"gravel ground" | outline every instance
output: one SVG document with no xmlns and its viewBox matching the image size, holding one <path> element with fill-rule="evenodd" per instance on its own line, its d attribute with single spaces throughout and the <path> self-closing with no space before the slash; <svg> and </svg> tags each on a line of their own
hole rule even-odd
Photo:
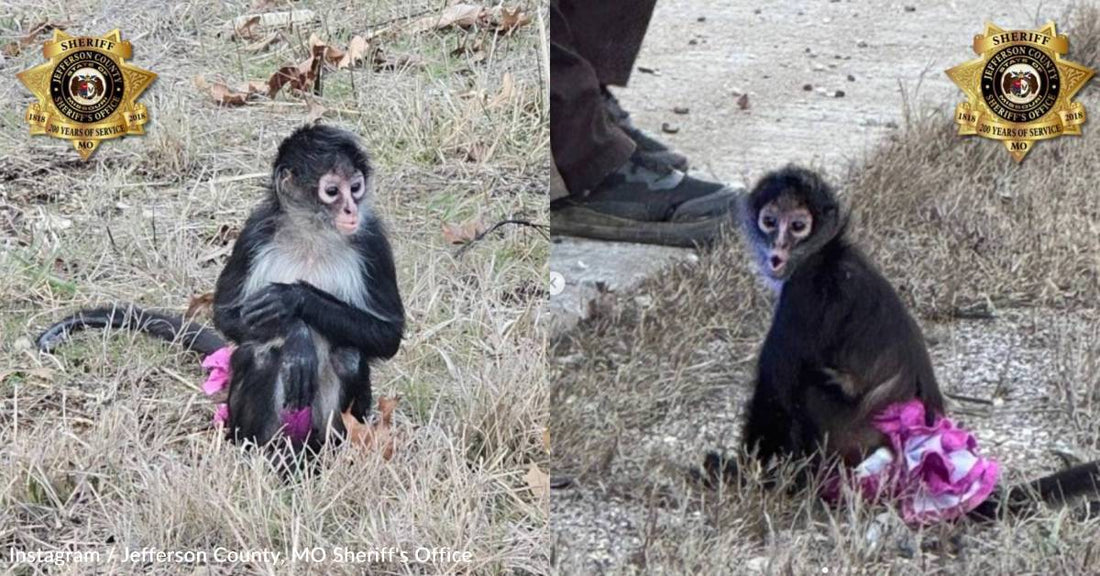
<svg viewBox="0 0 1100 576">
<path fill-rule="evenodd" d="M 1100 343 L 1100 310 L 1077 311 L 1070 315 L 1052 310 L 1009 310 L 987 320 L 970 320 L 924 326 L 939 381 L 945 392 L 990 402 L 952 401 L 949 410 L 956 420 L 975 433 L 983 450 L 1001 462 L 1008 479 L 1022 480 L 1057 469 L 1062 461 L 1052 452 L 1085 443 L 1080 434 L 1090 434 L 1066 410 L 1066 377 L 1084 368 L 1073 363 Z M 705 529 L 708 521 L 700 511 L 670 506 L 653 507 L 644 499 L 623 491 L 657 476 L 671 494 L 682 482 L 676 472 L 698 463 L 703 452 L 722 446 L 736 447 L 740 434 L 740 411 L 750 394 L 751 362 L 737 362 L 732 382 L 722 382 L 702 405 L 679 407 L 646 433 L 627 434 L 620 439 L 618 454 L 607 475 L 595 482 L 553 492 L 551 503 L 556 552 L 561 566 L 582 567 L 587 574 L 619 570 L 643 547 L 647 525 L 670 523 L 682 530 Z M 703 346 L 716 362 L 733 362 L 724 343 L 717 340 Z M 1100 454 L 1075 454 L 1086 459 L 1099 458 Z M 1073 391 L 1080 398 L 1084 391 L 1080 385 Z M 570 362 L 578 359 L 558 358 L 557 362 Z"/>
</svg>

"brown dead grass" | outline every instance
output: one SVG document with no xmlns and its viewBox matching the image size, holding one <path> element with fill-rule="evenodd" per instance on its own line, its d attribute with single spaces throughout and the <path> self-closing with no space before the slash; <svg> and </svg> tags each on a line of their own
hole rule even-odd
<svg viewBox="0 0 1100 576">
<path fill-rule="evenodd" d="M 805 493 L 760 490 L 759 486 L 715 493 L 687 483 L 684 467 L 701 462 L 702 450 L 737 446 L 737 416 L 748 392 L 755 354 L 769 322 L 771 300 L 754 277 L 738 241 L 703 256 L 701 264 L 675 269 L 620 300 L 550 348 L 554 473 L 575 479 L 575 488 L 554 493 L 555 553 L 563 573 L 601 569 L 614 573 L 724 574 L 773 573 L 964 574 L 1099 574 L 1100 521 L 1075 517 L 1071 510 L 1052 510 L 1028 521 L 1016 520 L 981 529 L 964 523 L 911 530 L 887 507 L 851 503 L 830 510 Z M 1057 446 L 1091 459 L 1100 455 L 1100 335 L 1095 328 L 1100 290 L 1100 151 L 1095 126 L 1085 125 L 1086 137 L 1040 143 L 1022 165 L 1016 165 L 1002 146 L 983 140 L 957 137 L 950 110 L 907 111 L 904 129 L 838 181 L 845 201 L 853 209 L 855 237 L 893 282 L 931 335 L 960 325 L 968 312 L 1004 314 L 1057 322 L 1045 352 L 1054 358 L 1054 382 L 1022 398 L 1024 409 L 976 413 L 968 405 L 954 414 L 970 422 L 995 423 L 1016 443 L 1022 428 L 1046 439 L 1027 417 L 1033 410 L 1069 427 L 1047 445 L 1032 447 L 1009 477 L 1018 480 L 1042 469 L 1034 456 Z M 1063 28 L 1073 40 L 1072 60 L 1100 66 L 1100 9 L 1086 5 Z M 990 345 L 990 353 L 956 361 L 993 374 L 1010 364 L 1015 350 Z M 682 448 L 662 449 L 671 434 L 678 448 L 699 437 L 716 437 L 684 455 Z M 1082 96 L 1091 111 L 1100 107 L 1095 80 Z M 1016 329 L 1037 332 L 1048 329 L 1021 322 Z M 1029 382 L 1003 382 L 1004 386 L 1029 389 Z M 962 382 L 943 382 L 950 391 Z"/>
<path fill-rule="evenodd" d="M 183 311 L 191 297 L 211 290 L 231 238 L 257 200 L 277 142 L 307 120 L 310 97 L 279 96 L 237 108 L 219 107 L 191 81 L 197 74 L 234 83 L 264 78 L 282 64 L 301 61 L 311 32 L 339 44 L 381 23 L 440 8 L 433 2 L 273 2 L 270 10 L 313 9 L 318 22 L 292 31 L 262 52 L 249 52 L 226 35 L 222 24 L 249 11 L 248 3 L 138 2 L 112 4 L 31 2 L 9 7 L 0 16 L 0 37 L 16 38 L 41 18 L 78 22 L 69 32 L 103 33 L 117 26 L 134 45 L 134 63 L 160 74 L 143 99 L 152 114 L 147 136 L 104 143 L 86 165 L 66 142 L 27 135 L 22 116 L 31 98 L 13 81 L 0 86 L 0 464 L 0 564 L 10 560 L 10 550 L 123 552 L 148 547 L 164 551 L 262 550 L 325 549 L 328 562 L 170 563 L 107 563 L 117 573 L 273 574 L 294 573 L 545 573 L 548 562 L 547 506 L 523 480 L 531 465 L 548 468 L 542 436 L 548 420 L 544 341 L 534 327 L 544 293 L 548 241 L 527 228 L 504 227 L 457 256 L 440 232 L 442 225 L 480 216 L 490 223 L 510 217 L 546 222 L 548 115 L 539 28 L 546 15 L 509 37 L 455 30 L 398 36 L 388 46 L 392 53 L 420 55 L 424 67 L 375 72 L 364 67 L 327 74 L 319 104 L 329 110 L 322 120 L 358 132 L 375 158 L 380 176 L 376 205 L 390 229 L 410 326 L 398 357 L 379 366 L 374 379 L 375 394 L 403 397 L 394 422 L 405 438 L 393 460 L 341 450 L 326 455 L 316 472 L 284 485 L 260 457 L 240 453 L 210 429 L 211 408 L 197 388 L 203 377 L 197 358 L 174 347 L 129 334 L 84 334 L 51 358 L 27 349 L 37 330 L 69 309 L 118 299 Z M 398 546 L 412 556 L 420 545 L 470 552 L 470 563 L 435 558 L 422 562 L 333 563 L 337 547 L 358 553 Z M 40 62 L 36 48 L 0 63 L 5 78 Z M 460 44 L 480 39 L 489 55 L 483 60 L 452 54 Z M 514 92 L 499 100 L 506 74 L 514 79 Z M 92 567 L 69 564 L 63 571 L 85 574 Z M 518 1 L 532 15 L 539 3 Z"/>
</svg>

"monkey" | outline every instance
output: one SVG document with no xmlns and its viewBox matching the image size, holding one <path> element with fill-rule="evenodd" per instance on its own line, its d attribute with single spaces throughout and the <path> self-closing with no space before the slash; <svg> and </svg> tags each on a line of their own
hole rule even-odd
<svg viewBox="0 0 1100 576">
<path fill-rule="evenodd" d="M 923 405 L 927 425 L 946 410 L 921 330 L 888 280 L 846 236 L 848 221 L 832 189 L 817 173 L 794 165 L 767 174 L 742 201 L 742 225 L 747 244 L 765 282 L 779 294 L 771 324 L 757 359 L 755 388 L 748 406 L 743 432 L 744 449 L 765 467 L 779 459 L 806 460 L 809 474 L 829 462 L 854 467 L 882 447 L 890 448 L 889 439 L 873 425 L 874 416 L 889 405 L 916 399 Z M 1025 514 L 1039 502 L 1053 503 L 1085 495 L 1100 496 L 1100 461 L 1076 466 L 1029 483 L 996 491 L 967 515 L 984 521 L 1002 514 Z M 708 484 L 735 481 L 739 476 L 735 462 L 711 451 L 692 475 Z"/>
<path fill-rule="evenodd" d="M 370 369 L 372 361 L 389 359 L 398 352 L 404 329 L 405 318 L 392 251 L 384 226 L 372 207 L 374 173 L 368 154 L 350 133 L 327 125 L 302 126 L 279 144 L 263 201 L 251 212 L 217 280 L 214 293 L 214 330 L 167 314 L 121 304 L 80 311 L 48 327 L 37 340 L 39 349 L 48 352 L 75 330 L 107 326 L 141 331 L 183 344 L 187 348 L 207 355 L 230 341 L 235 345 L 230 361 L 227 434 L 232 441 L 264 446 L 280 433 L 282 411 L 308 409 L 310 429 L 307 442 L 295 442 L 295 448 L 318 448 L 334 430 L 337 438 L 345 432 L 340 413 L 349 411 L 358 421 L 365 421 L 371 407 Z"/>
</svg>

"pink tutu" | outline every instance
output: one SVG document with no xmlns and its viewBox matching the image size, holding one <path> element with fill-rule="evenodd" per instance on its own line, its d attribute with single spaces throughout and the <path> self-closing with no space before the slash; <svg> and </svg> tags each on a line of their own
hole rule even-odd
<svg viewBox="0 0 1100 576">
<path fill-rule="evenodd" d="M 925 411 L 922 401 L 915 399 L 907 402 L 890 405 L 874 418 L 875 427 L 890 438 L 891 448 L 881 447 L 853 469 L 844 471 L 857 491 L 864 497 L 872 500 L 880 496 L 895 498 L 899 502 L 903 518 L 908 524 L 926 524 L 957 518 L 975 508 L 990 495 L 997 483 L 999 469 L 997 463 L 979 454 L 975 437 L 941 415 L 937 415 L 932 426 L 925 425 Z M 822 492 L 824 498 L 834 503 L 839 500 L 842 479 L 839 473 L 828 480 Z"/>
<path fill-rule="evenodd" d="M 231 366 L 230 361 L 233 349 L 230 345 L 217 350 L 204 358 L 201 366 L 208 371 L 208 376 L 202 387 L 203 392 L 210 397 L 228 388 L 231 377 Z M 283 425 L 283 432 L 294 441 L 301 442 L 305 440 L 311 429 L 311 412 L 309 406 L 298 410 L 283 410 L 281 414 Z M 227 423 L 229 415 L 228 404 L 219 402 L 216 406 L 213 419 L 216 425 L 223 426 Z"/>
</svg>

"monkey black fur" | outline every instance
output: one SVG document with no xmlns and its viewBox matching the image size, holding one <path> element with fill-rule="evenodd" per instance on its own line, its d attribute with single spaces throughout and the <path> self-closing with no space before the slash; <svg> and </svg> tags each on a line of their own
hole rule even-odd
<svg viewBox="0 0 1100 576">
<path fill-rule="evenodd" d="M 767 282 L 779 292 L 771 327 L 758 357 L 756 382 L 743 435 L 746 453 L 753 454 L 765 467 L 775 459 L 807 459 L 813 468 L 831 460 L 854 466 L 879 447 L 889 445 L 886 437 L 874 427 L 872 417 L 891 404 L 919 398 L 930 422 L 935 415 L 944 413 L 944 399 L 937 384 L 922 332 L 889 282 L 845 236 L 847 221 L 832 189 L 818 174 L 802 168 L 790 166 L 764 176 L 744 202 L 742 216 L 747 242 Z M 991 518 L 1002 512 L 1023 513 L 1038 501 L 1055 502 L 1079 495 L 1100 495 L 1100 462 L 1075 467 L 1024 485 L 998 492 L 970 513 L 974 518 Z M 698 475 L 708 482 L 734 481 L 738 475 L 735 463 L 712 451 Z"/>
<path fill-rule="evenodd" d="M 329 430 L 344 432 L 340 413 L 347 411 L 362 421 L 371 409 L 370 363 L 392 357 L 399 348 L 404 326 L 404 310 L 398 289 L 392 251 L 383 227 L 371 208 L 373 171 L 368 156 L 351 133 L 321 125 L 301 128 L 280 143 L 266 197 L 249 216 L 217 281 L 214 298 L 214 323 L 218 331 L 236 345 L 231 360 L 228 432 L 230 439 L 262 445 L 274 438 L 281 428 L 280 412 L 310 407 L 312 430 L 308 442 L 313 448 L 326 440 Z M 169 315 L 118 305 L 81 311 L 47 328 L 37 342 L 42 350 L 50 350 L 71 331 L 89 327 L 113 326 L 146 331 L 206 354 L 226 343 L 214 331 Z"/>
</svg>

